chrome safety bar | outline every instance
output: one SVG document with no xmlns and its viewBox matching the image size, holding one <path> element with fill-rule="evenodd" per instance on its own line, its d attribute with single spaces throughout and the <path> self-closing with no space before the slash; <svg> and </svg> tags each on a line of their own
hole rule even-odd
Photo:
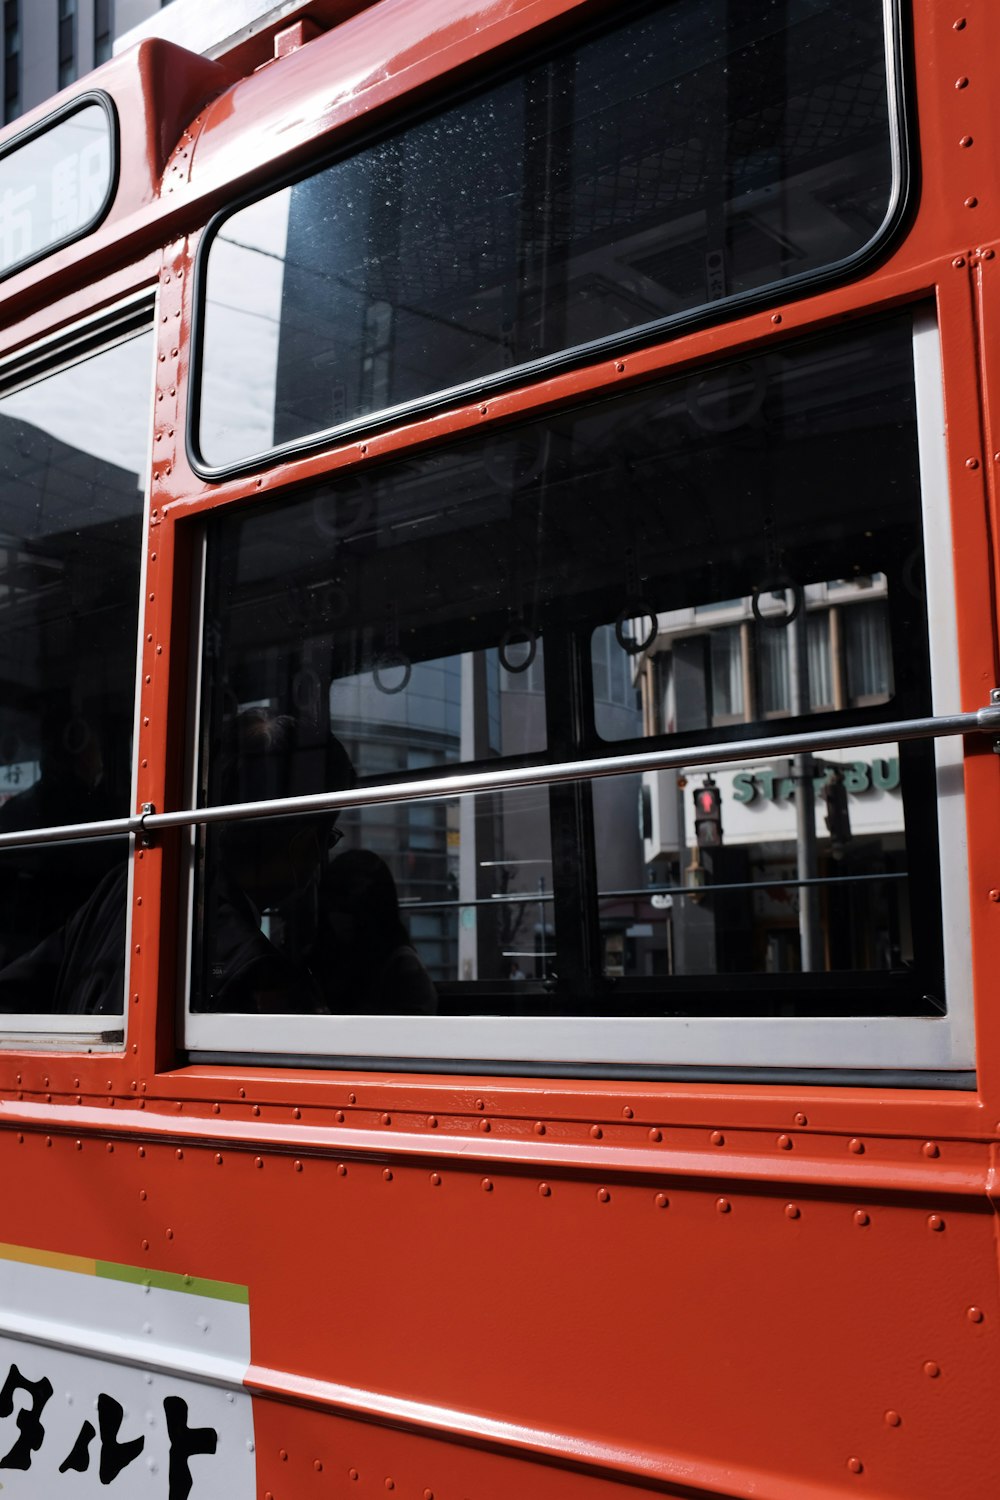
<svg viewBox="0 0 1000 1500">
<path fill-rule="evenodd" d="M 690 770 L 833 749 L 853 748 L 882 743 L 982 734 L 1000 735 L 1000 704 L 971 712 L 788 735 L 782 735 L 492 771 L 480 771 L 345 790 L 158 813 L 151 808 L 129 817 L 0 834 L 0 849 L 128 835 L 146 836 L 164 829 L 259 818 L 338 812 L 344 809 L 447 798 L 467 794 L 502 791 L 664 770 Z"/>
</svg>

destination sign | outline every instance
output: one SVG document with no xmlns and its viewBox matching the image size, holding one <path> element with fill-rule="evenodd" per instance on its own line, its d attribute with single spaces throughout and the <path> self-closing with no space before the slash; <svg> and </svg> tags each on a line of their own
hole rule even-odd
<svg viewBox="0 0 1000 1500">
<path fill-rule="evenodd" d="M 96 227 L 107 208 L 112 194 L 114 172 L 112 119 L 109 108 L 94 98 L 14 142 L 0 158 L 0 277 Z"/>
<path fill-rule="evenodd" d="M 243 1383 L 249 1362 L 249 1295 L 245 1286 L 0 1243 L 0 1492 L 13 1500 L 117 1500 L 248 1500 L 257 1493 L 252 1400 Z"/>
</svg>

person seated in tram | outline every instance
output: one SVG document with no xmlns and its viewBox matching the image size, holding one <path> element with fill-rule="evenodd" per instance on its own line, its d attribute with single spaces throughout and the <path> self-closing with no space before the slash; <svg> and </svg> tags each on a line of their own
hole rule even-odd
<svg viewBox="0 0 1000 1500">
<path fill-rule="evenodd" d="M 435 1014 L 438 994 L 412 943 L 401 917 L 396 885 L 388 865 L 377 853 L 364 849 L 351 849 L 331 861 L 320 883 L 320 911 L 317 939 L 309 963 L 324 991 L 327 1006 L 332 1012 L 364 1014 Z"/>
<path fill-rule="evenodd" d="M 336 813 L 237 819 L 207 826 L 201 969 L 203 977 L 197 1009 L 235 1013 L 282 1012 L 291 1014 L 377 1010 L 426 1012 L 437 1004 L 433 987 L 401 924 L 392 874 L 378 857 L 357 850 L 343 873 L 333 875 L 328 855 L 340 837 Z M 0 1012 L 33 1014 L 120 1014 L 125 985 L 125 930 L 128 866 L 122 861 L 73 915 L 32 949 L 0 971 Z M 226 729 L 219 779 L 222 803 L 259 802 L 285 793 L 290 782 L 290 763 L 296 747 L 296 719 L 258 706 L 235 714 Z M 326 752 L 327 789 L 348 789 L 357 779 L 343 744 L 330 735 Z"/>
</svg>

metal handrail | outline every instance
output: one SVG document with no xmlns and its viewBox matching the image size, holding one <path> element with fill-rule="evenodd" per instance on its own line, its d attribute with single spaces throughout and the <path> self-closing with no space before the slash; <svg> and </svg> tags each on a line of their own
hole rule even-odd
<svg viewBox="0 0 1000 1500">
<path fill-rule="evenodd" d="M 436 800 L 473 793 L 494 792 L 655 771 L 729 765 L 769 758 L 883 743 L 982 734 L 1000 735 L 1000 704 L 965 713 L 892 721 L 871 725 L 683 747 L 493 771 L 481 771 L 346 790 L 158 813 L 150 806 L 129 817 L 0 834 L 0 849 L 128 835 L 148 835 L 164 829 L 272 817 L 298 816 L 395 803 Z"/>
</svg>

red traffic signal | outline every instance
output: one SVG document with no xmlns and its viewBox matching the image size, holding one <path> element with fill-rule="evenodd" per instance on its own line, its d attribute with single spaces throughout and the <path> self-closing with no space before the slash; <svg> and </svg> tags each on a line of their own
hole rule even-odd
<svg viewBox="0 0 1000 1500">
<path fill-rule="evenodd" d="M 719 847 L 722 843 L 721 806 L 721 796 L 719 787 L 709 778 L 701 787 L 694 789 L 693 793 L 695 813 L 695 833 L 697 845 L 701 847 Z"/>
</svg>

